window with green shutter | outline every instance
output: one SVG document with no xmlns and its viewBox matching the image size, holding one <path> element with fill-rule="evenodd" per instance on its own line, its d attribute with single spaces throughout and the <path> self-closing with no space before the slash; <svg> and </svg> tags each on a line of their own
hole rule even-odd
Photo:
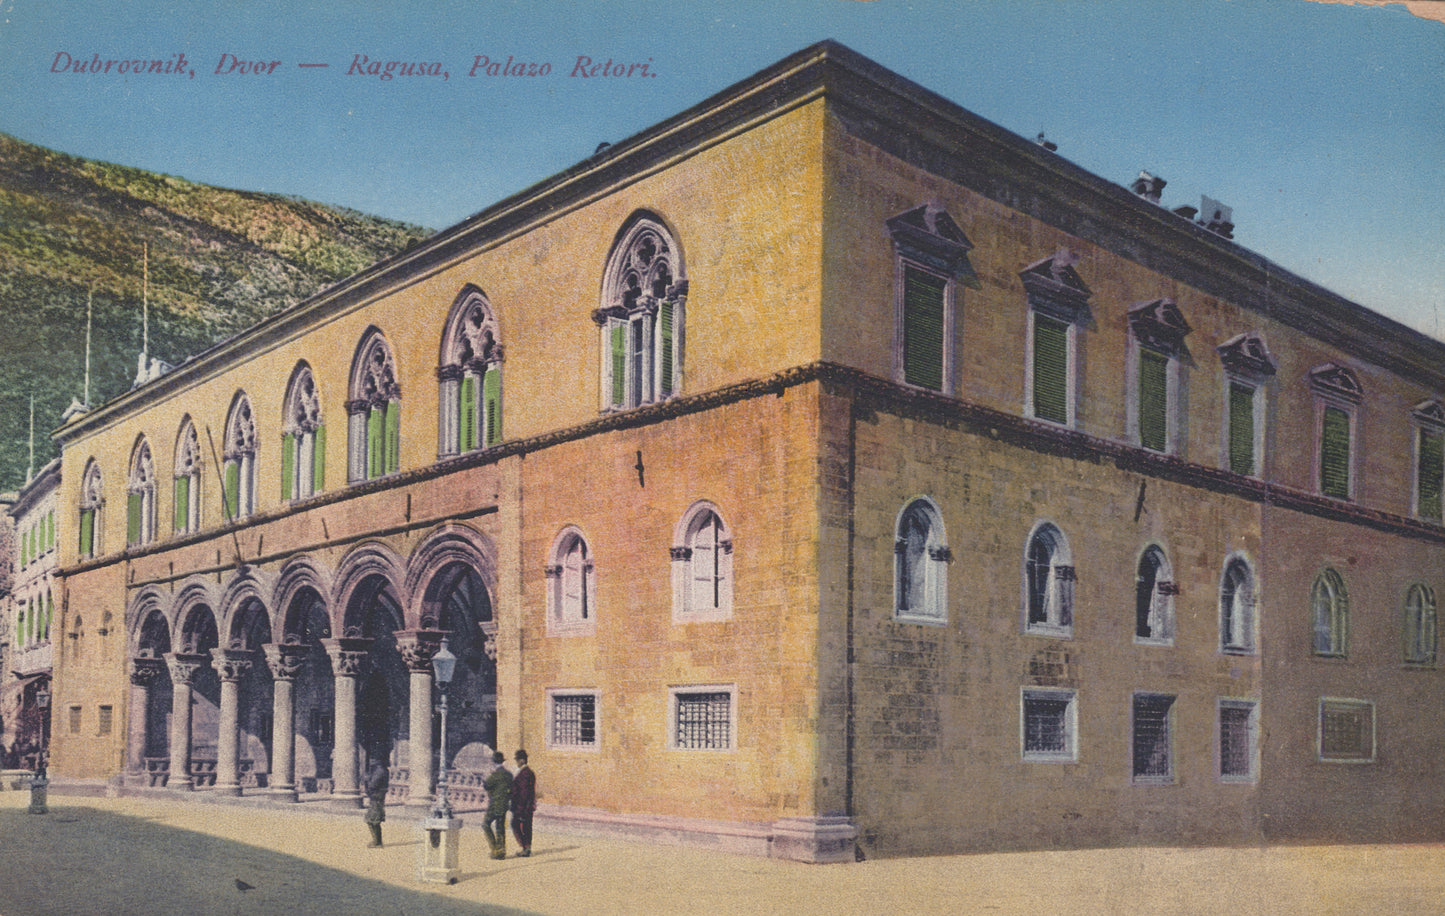
<svg viewBox="0 0 1445 916">
<path fill-rule="evenodd" d="M 626 376 L 627 368 L 627 322 L 615 321 L 610 326 L 611 370 L 611 404 L 616 407 L 626 406 L 627 396 Z"/>
<path fill-rule="evenodd" d="M 382 408 L 373 406 L 369 410 L 367 415 L 366 442 L 367 467 L 366 478 L 371 479 L 381 476 L 384 472 L 384 447 L 383 443 L 384 427 L 384 412 Z"/>
<path fill-rule="evenodd" d="M 187 532 L 189 524 L 189 503 L 190 479 L 187 475 L 174 478 L 173 499 L 173 530 L 178 533 Z"/>
<path fill-rule="evenodd" d="M 139 542 L 141 533 L 142 494 L 134 491 L 128 493 L 127 508 L 127 544 L 135 544 Z"/>
<path fill-rule="evenodd" d="M 1034 312 L 1034 339 L 1032 372 L 1034 417 L 1058 423 L 1068 423 L 1068 339 L 1069 327 L 1066 323 Z"/>
<path fill-rule="evenodd" d="M 478 448 L 477 387 L 477 377 L 469 372 L 461 378 L 459 401 L 459 451 L 465 452 Z"/>
<path fill-rule="evenodd" d="M 1168 357 L 1148 349 L 1141 349 L 1139 353 L 1138 382 L 1138 419 L 1140 444 L 1145 448 L 1162 452 L 1167 451 L 1168 405 Z"/>
<path fill-rule="evenodd" d="M 1320 485 L 1323 495 L 1346 500 L 1350 497 L 1350 415 L 1346 410 L 1333 406 L 1325 406 L 1322 422 L 1320 457 Z"/>
<path fill-rule="evenodd" d="M 501 413 L 500 398 L 501 370 L 499 366 L 490 366 L 483 376 L 482 393 L 485 428 L 485 438 L 484 445 L 489 447 L 501 441 Z"/>
<path fill-rule="evenodd" d="M 674 383 L 674 331 L 675 307 L 673 301 L 665 300 L 660 303 L 658 312 L 659 330 L 659 391 L 661 397 L 668 397 L 673 393 Z"/>
<path fill-rule="evenodd" d="M 281 458 L 281 486 L 280 497 L 283 502 L 291 500 L 296 496 L 299 489 L 296 485 L 296 462 L 298 443 L 298 438 L 295 434 L 287 432 L 283 434 Z"/>
<path fill-rule="evenodd" d="M 83 559 L 94 555 L 94 531 L 96 510 L 89 508 L 80 510 L 79 527 L 79 554 Z"/>
<path fill-rule="evenodd" d="M 1256 474 L 1254 449 L 1255 431 L 1254 411 L 1255 389 L 1251 386 L 1232 380 L 1229 385 L 1228 422 L 1228 457 L 1230 470 L 1237 474 L 1252 475 Z"/>
<path fill-rule="evenodd" d="M 1442 486 L 1445 482 L 1445 431 L 1421 427 L 1418 432 L 1417 504 L 1419 517 L 1438 522 L 1442 521 Z"/>
<path fill-rule="evenodd" d="M 312 471 L 312 493 L 318 493 L 323 491 L 325 486 L 325 456 L 326 430 L 324 425 L 317 427 L 314 433 L 314 439 L 312 459 L 313 464 Z"/>
<path fill-rule="evenodd" d="M 226 462 L 224 470 L 224 490 L 223 497 L 225 517 L 225 521 L 233 521 L 239 516 L 240 477 L 240 466 L 237 460 L 231 460 Z"/>
<path fill-rule="evenodd" d="M 384 473 L 390 474 L 396 472 L 399 468 L 399 401 L 393 400 L 387 403 L 385 411 L 384 424 L 385 441 L 384 446 Z"/>
<path fill-rule="evenodd" d="M 905 264 L 903 296 L 903 357 L 904 379 L 905 383 L 940 391 L 944 388 L 945 302 L 948 283 L 947 279 Z"/>
</svg>

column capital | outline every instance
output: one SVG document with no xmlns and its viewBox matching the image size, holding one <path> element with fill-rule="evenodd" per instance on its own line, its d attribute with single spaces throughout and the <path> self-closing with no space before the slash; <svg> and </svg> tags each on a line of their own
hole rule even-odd
<svg viewBox="0 0 1445 916">
<path fill-rule="evenodd" d="M 174 684 L 187 686 L 191 685 L 197 672 L 204 668 L 209 666 L 210 658 L 205 654 L 179 653 L 173 652 L 165 655 L 165 660 L 168 666 Z"/>
<path fill-rule="evenodd" d="M 252 650 L 224 649 L 217 648 L 211 650 L 213 665 L 220 675 L 223 681 L 239 681 L 251 668 L 255 661 L 255 654 Z"/>
<path fill-rule="evenodd" d="M 409 671 L 416 673 L 431 673 L 431 660 L 439 650 L 442 639 L 446 634 L 441 630 L 418 628 L 394 632 L 398 649 Z"/>
<path fill-rule="evenodd" d="M 331 659 L 334 672 L 339 676 L 356 676 L 360 674 L 373 640 L 365 638 L 341 637 L 322 640 L 322 644 Z"/>
<path fill-rule="evenodd" d="M 304 668 L 309 647 L 301 644 L 281 643 L 283 644 L 267 644 L 262 646 L 265 658 L 273 678 L 277 680 L 294 680 Z"/>
<path fill-rule="evenodd" d="M 166 660 L 158 657 L 133 657 L 130 661 L 129 681 L 134 686 L 148 687 L 162 676 L 166 669 Z"/>
</svg>

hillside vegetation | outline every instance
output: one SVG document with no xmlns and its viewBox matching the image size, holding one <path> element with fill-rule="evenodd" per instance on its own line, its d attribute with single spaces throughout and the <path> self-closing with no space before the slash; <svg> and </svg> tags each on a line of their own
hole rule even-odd
<svg viewBox="0 0 1445 916">
<path fill-rule="evenodd" d="M 29 403 L 35 397 L 35 469 L 57 454 L 49 438 L 67 405 L 83 393 L 86 303 L 93 300 L 90 404 L 99 404 L 128 390 L 135 377 L 142 336 L 143 247 L 148 247 L 150 354 L 176 363 L 343 278 L 428 236 L 430 230 L 295 198 L 217 188 L 143 170 L 65 155 L 0 134 L 0 341 L 0 490 L 15 490 L 24 483 L 28 457 Z"/>
</svg>

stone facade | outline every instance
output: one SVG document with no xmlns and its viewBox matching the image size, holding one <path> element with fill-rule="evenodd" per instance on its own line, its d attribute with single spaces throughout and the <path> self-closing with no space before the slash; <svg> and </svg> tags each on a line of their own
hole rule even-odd
<svg viewBox="0 0 1445 916">
<path fill-rule="evenodd" d="M 817 45 L 207 352 L 61 428 L 62 579 L 58 626 L 79 630 L 57 661 L 56 708 L 120 710 L 115 730 L 56 734 L 57 771 L 145 786 L 356 798 L 359 767 L 385 761 L 399 800 L 426 805 L 435 779 L 431 660 L 443 636 L 460 659 L 447 741 L 457 792 L 474 794 L 491 750 L 526 746 L 543 781 L 543 813 L 582 826 L 820 861 L 959 850 L 1306 837 L 1438 836 L 1442 699 L 1434 652 L 1434 597 L 1445 584 L 1445 534 L 1418 467 L 1445 388 L 1444 347 L 1285 273 L 1218 234 L 979 119 L 836 45 Z"/>
</svg>

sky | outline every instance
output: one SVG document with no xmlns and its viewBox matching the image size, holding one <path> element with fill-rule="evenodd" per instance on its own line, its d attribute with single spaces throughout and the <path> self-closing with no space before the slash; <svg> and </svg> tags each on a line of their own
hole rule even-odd
<svg viewBox="0 0 1445 916">
<path fill-rule="evenodd" d="M 1368 6 L 1293 0 L 669 0 L 489 2 L 485 0 L 186 0 L 0 0 L 0 131 L 54 149 L 232 188 L 289 194 L 441 229 L 588 157 L 600 142 L 626 138 L 816 41 L 830 38 L 1026 138 L 1044 132 L 1066 159 L 1125 186 L 1143 169 L 1166 179 L 1165 206 L 1197 205 L 1204 194 L 1233 207 L 1236 241 L 1285 268 L 1440 340 L 1445 332 L 1445 23 L 1412 15 L 1401 5 Z M 75 72 L 97 58 L 159 60 L 170 73 Z M 582 75 L 578 60 L 647 65 L 621 77 Z M 439 74 L 383 77 L 388 60 Z M 487 64 L 524 64 L 523 75 L 489 75 Z"/>
</svg>

